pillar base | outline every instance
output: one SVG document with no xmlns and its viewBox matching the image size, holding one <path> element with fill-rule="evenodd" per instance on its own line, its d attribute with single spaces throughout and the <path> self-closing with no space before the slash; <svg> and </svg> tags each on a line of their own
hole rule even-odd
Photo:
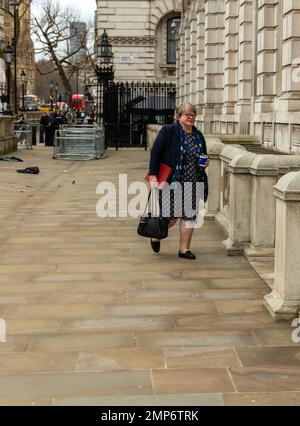
<svg viewBox="0 0 300 426">
<path fill-rule="evenodd" d="M 205 221 L 206 219 L 211 220 L 215 220 L 215 215 L 216 217 L 217 212 L 209 210 L 205 210 Z"/>
<path fill-rule="evenodd" d="M 300 301 L 284 301 L 274 289 L 272 292 L 264 296 L 263 300 L 266 308 L 272 317 L 275 321 L 286 320 L 291 320 L 298 317 L 300 309 Z"/>
<path fill-rule="evenodd" d="M 234 109 L 235 113 L 238 117 L 237 129 L 237 133 L 241 135 L 247 135 L 249 134 L 251 118 L 251 104 L 247 101 L 240 101 L 238 102 L 237 102 Z"/>
<path fill-rule="evenodd" d="M 299 111 L 300 94 L 298 93 L 290 93 L 288 94 L 282 95 L 282 96 L 276 99 L 275 104 L 276 110 L 280 112 L 290 112 Z"/>
<path fill-rule="evenodd" d="M 230 115 L 228 114 L 234 115 L 235 109 L 234 111 L 236 102 L 228 102 L 224 104 L 222 108 L 222 114 L 225 115 Z"/>
<path fill-rule="evenodd" d="M 212 126 L 214 111 L 214 104 L 204 104 L 202 109 L 203 117 L 203 133 L 206 134 L 212 134 Z"/>
<path fill-rule="evenodd" d="M 223 214 L 219 211 L 218 211 L 215 216 L 215 219 L 218 225 L 220 225 L 227 234 L 226 233 L 226 237 L 228 234 L 227 229 L 228 231 L 228 218 Z"/>
<path fill-rule="evenodd" d="M 255 99 L 254 106 L 255 110 L 254 108 L 255 113 L 260 113 L 271 112 L 272 110 L 272 105 L 274 98 L 274 96 L 260 96 Z"/>
<path fill-rule="evenodd" d="M 224 248 L 227 255 L 228 256 L 234 256 L 243 255 L 244 250 L 245 246 L 245 243 L 243 242 L 238 243 L 233 241 L 229 238 L 228 238 L 222 242 Z"/>
<path fill-rule="evenodd" d="M 245 248 L 244 250 L 244 254 L 249 261 L 254 261 L 258 260 L 259 261 L 263 261 L 263 258 L 267 258 L 267 260 L 270 260 L 270 258 L 274 258 L 275 254 L 275 249 L 271 247 L 269 248 L 260 247 L 256 247 L 252 244 L 248 244 Z"/>
</svg>

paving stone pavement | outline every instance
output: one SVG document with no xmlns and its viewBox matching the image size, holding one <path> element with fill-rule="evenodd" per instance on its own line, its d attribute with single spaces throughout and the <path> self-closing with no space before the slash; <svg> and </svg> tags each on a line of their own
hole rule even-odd
<svg viewBox="0 0 300 426">
<path fill-rule="evenodd" d="M 291 338 L 293 329 L 289 323 L 273 323 L 263 306 L 262 297 L 271 290 L 244 257 L 227 257 L 222 249 L 223 231 L 211 220 L 207 220 L 202 228 L 195 231 L 192 248 L 199 257 L 193 262 L 178 258 L 178 228 L 173 228 L 168 239 L 163 241 L 161 253 L 157 255 L 152 252 L 149 242 L 136 234 L 137 218 L 98 218 L 95 205 L 101 196 L 95 192 L 100 181 L 118 182 L 118 173 L 128 173 L 128 183 L 144 178 L 149 154 L 141 150 L 109 150 L 106 159 L 91 162 L 52 160 L 52 149 L 39 146 L 33 150 L 16 153 L 26 161 L 21 166 L 39 166 L 41 173 L 37 175 L 24 175 L 16 173 L 19 163 L 0 163 L 0 318 L 5 320 L 7 334 L 5 343 L 0 341 L 0 405 L 275 405 L 300 405 L 300 347 Z"/>
</svg>

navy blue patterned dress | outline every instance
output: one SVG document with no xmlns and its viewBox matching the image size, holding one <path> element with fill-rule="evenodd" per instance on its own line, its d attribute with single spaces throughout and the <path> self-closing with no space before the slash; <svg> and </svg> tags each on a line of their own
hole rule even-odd
<svg viewBox="0 0 300 426">
<path fill-rule="evenodd" d="M 171 218 L 181 218 L 187 221 L 196 221 L 198 214 L 199 203 L 201 196 L 203 199 L 203 187 L 199 186 L 197 187 L 196 183 L 201 181 L 200 176 L 201 171 L 197 161 L 202 152 L 202 148 L 196 141 L 194 134 L 183 131 L 183 135 L 181 147 L 181 166 L 179 182 L 182 188 L 178 190 L 177 182 L 174 183 L 174 189 L 169 192 L 162 190 L 160 196 L 163 216 Z"/>
</svg>

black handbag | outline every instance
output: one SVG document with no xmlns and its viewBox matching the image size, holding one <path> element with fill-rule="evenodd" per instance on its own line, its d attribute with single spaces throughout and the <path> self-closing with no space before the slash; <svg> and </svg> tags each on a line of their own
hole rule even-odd
<svg viewBox="0 0 300 426">
<path fill-rule="evenodd" d="M 149 238 L 153 238 L 161 240 L 168 237 L 168 229 L 169 219 L 153 213 L 148 212 L 141 215 L 137 230 L 138 235 Z M 155 197 L 155 191 L 152 190 L 149 194 L 148 200 L 147 204 L 149 204 L 149 200 L 152 193 Z"/>
<path fill-rule="evenodd" d="M 151 238 L 155 238 L 160 240 L 164 239 L 168 237 L 168 227 L 169 221 L 167 218 L 154 216 L 150 213 L 148 213 L 147 216 L 141 216 L 138 227 L 137 232 L 140 236 Z"/>
</svg>

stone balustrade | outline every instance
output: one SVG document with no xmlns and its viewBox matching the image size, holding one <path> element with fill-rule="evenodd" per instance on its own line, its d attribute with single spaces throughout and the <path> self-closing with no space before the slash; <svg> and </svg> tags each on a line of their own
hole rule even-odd
<svg viewBox="0 0 300 426">
<path fill-rule="evenodd" d="M 252 182 L 250 172 L 251 165 L 255 158 L 255 155 L 237 147 L 225 146 L 220 155 L 221 167 L 221 178 L 223 191 L 220 192 L 223 208 L 216 217 L 225 215 L 228 220 L 227 232 L 228 230 L 228 237 L 224 244 L 225 249 L 228 255 L 233 255 L 242 253 L 245 246 L 250 240 L 251 228 L 251 186 Z M 219 220 L 223 224 L 225 223 Z"/>
<path fill-rule="evenodd" d="M 299 260 L 300 246 L 299 230 L 300 216 L 300 172 L 291 172 L 282 177 L 274 187 L 274 193 L 276 201 L 276 230 L 275 253 L 275 277 L 274 288 L 272 292 L 264 297 L 264 301 L 265 305 L 275 320 L 289 320 L 296 317 L 300 310 L 300 264 Z"/>
<path fill-rule="evenodd" d="M 160 125 L 156 125 L 152 124 L 147 126 L 147 145 L 150 150 L 162 126 Z"/>
<path fill-rule="evenodd" d="M 16 116 L 6 115 L 0 115 L 0 155 L 9 154 L 7 153 L 13 152 L 17 150 L 17 141 L 14 134 L 14 123 L 16 119 Z M 27 112 L 22 112 L 25 116 L 28 123 L 36 127 L 36 140 L 39 140 L 39 125 L 42 112 L 30 111 L 25 111 Z"/>
<path fill-rule="evenodd" d="M 258 154 L 247 151 L 241 144 L 227 145 L 214 136 L 206 136 L 210 165 L 208 169 L 209 197 L 206 206 L 206 216 L 214 218 L 224 229 L 229 237 L 223 242 L 227 255 L 246 255 L 249 260 L 256 260 L 275 257 L 275 290 L 265 298 L 265 302 L 274 318 L 289 318 L 296 315 L 300 307 L 300 285 L 298 285 L 300 273 L 300 259 L 299 234 L 300 212 L 300 155 L 288 155 Z M 152 126 L 148 127 L 148 140 L 150 149 L 161 126 Z M 275 187 L 275 199 L 273 193 Z"/>
</svg>

